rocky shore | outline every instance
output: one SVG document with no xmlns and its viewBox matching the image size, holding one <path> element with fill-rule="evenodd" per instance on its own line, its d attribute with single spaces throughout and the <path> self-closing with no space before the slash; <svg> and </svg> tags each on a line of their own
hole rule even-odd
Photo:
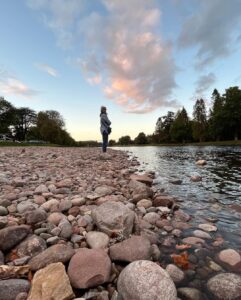
<svg viewBox="0 0 241 300">
<path fill-rule="evenodd" d="M 110 150 L 104 155 L 98 149 L 30 147 L 25 149 L 20 147 L 0 148 L 0 300 L 82 300 L 87 299 L 110 300 L 206 300 L 210 299 L 223 300 L 241 300 L 241 257 L 239 251 L 229 248 L 218 231 L 213 220 L 193 226 L 191 221 L 196 216 L 190 216 L 182 210 L 177 199 L 156 188 L 152 184 L 154 173 L 140 175 L 136 173 L 138 164 L 137 160 L 128 158 L 128 154 L 121 151 Z"/>
</svg>

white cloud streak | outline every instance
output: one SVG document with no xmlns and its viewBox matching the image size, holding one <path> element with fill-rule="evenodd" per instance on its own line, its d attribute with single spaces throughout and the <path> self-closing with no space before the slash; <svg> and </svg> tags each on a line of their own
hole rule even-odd
<svg viewBox="0 0 241 300">
<path fill-rule="evenodd" d="M 37 63 L 39 64 L 36 64 L 36 67 L 40 70 L 45 72 L 51 76 L 54 77 L 58 77 L 58 73 L 57 70 L 49 66 L 50 65 L 40 63 L 41 64 Z"/>
<path fill-rule="evenodd" d="M 14 95 L 21 96 L 27 98 L 32 98 L 39 93 L 38 91 L 34 90 L 29 87 L 24 83 L 8 72 L 6 70 L 2 69 L 1 71 L 0 69 L 0 95 Z"/>
<path fill-rule="evenodd" d="M 241 0 L 235 0 L 230 1 L 224 0 L 203 0 L 198 3 L 200 5 L 194 14 L 189 17 L 184 24 L 179 39 L 179 45 L 184 48 L 191 47 L 197 48 L 196 65 L 198 68 L 206 66 L 216 60 L 226 56 L 232 52 L 235 42 L 237 42 L 237 37 L 240 31 L 241 19 Z"/>
</svg>

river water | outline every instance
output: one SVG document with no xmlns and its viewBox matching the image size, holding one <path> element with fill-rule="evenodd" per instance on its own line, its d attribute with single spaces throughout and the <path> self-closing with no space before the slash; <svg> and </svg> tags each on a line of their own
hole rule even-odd
<svg viewBox="0 0 241 300">
<path fill-rule="evenodd" d="M 192 223 L 200 223 L 209 221 L 213 221 L 229 246 L 241 250 L 241 146 L 180 146 L 176 147 L 156 146 L 147 146 L 143 147 L 121 147 L 120 150 L 128 151 L 131 157 L 136 157 L 140 163 L 139 171 L 155 171 L 156 177 L 154 183 L 157 189 L 164 190 L 167 194 L 177 197 L 180 204 L 181 208 L 193 216 Z M 202 177 L 202 181 L 198 182 L 192 182 L 189 178 L 193 175 L 198 175 Z M 205 159 L 208 163 L 203 166 L 196 165 L 196 161 L 200 159 Z"/>
</svg>

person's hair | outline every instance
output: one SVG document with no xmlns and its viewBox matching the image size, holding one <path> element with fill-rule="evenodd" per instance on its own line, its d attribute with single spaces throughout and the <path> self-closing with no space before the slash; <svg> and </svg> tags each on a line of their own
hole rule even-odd
<svg viewBox="0 0 241 300">
<path fill-rule="evenodd" d="M 106 113 L 106 107 L 105 106 L 101 106 L 101 114 L 104 113 Z"/>
</svg>

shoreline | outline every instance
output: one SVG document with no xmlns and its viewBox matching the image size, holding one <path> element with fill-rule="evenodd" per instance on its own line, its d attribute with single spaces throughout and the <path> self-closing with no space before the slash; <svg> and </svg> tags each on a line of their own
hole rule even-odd
<svg viewBox="0 0 241 300">
<path fill-rule="evenodd" d="M 54 278 L 61 272 L 68 296 L 57 299 L 75 299 L 73 294 L 84 299 L 117 300 L 121 299 L 126 300 L 130 297 L 127 282 L 135 283 L 133 276 L 143 279 L 139 288 L 144 291 L 149 298 L 156 296 L 160 299 L 175 299 L 176 288 L 180 299 L 218 299 L 221 290 L 223 294 L 223 282 L 227 282 L 227 272 L 232 273 L 234 278 L 224 293 L 229 293 L 226 299 L 235 299 L 241 296 L 237 287 L 240 283 L 241 259 L 240 253 L 234 249 L 228 249 L 214 224 L 209 223 L 193 228 L 189 222 L 193 216 L 189 216 L 179 207 L 179 203 L 171 196 L 156 191 L 152 184 L 153 172 L 142 176 L 134 174 L 138 165 L 136 158 L 128 160 L 129 155 L 123 151 L 110 149 L 107 154 L 102 154 L 100 148 L 63 148 L 33 147 L 25 148 L 9 147 L 0 152 L 0 263 L 5 261 L 5 279 L 0 280 L 0 289 L 4 292 L 1 285 L 7 281 L 6 272 L 12 272 L 10 278 L 24 278 L 18 294 L 29 293 L 28 299 L 36 299 L 37 286 L 49 277 L 49 273 Z M 170 277 L 165 284 L 165 291 L 156 290 L 157 294 L 153 296 L 151 286 L 149 286 L 142 269 L 139 264 L 134 270 L 128 270 L 132 264 L 141 260 L 152 262 L 148 267 L 155 278 L 161 281 L 159 272 L 161 268 L 167 271 Z M 53 287 L 60 290 L 59 283 L 53 280 Z M 26 280 L 29 274 L 33 275 L 30 292 L 30 281 Z M 8 282 L 10 288 L 16 287 L 17 283 Z M 85 270 L 80 275 L 76 265 Z M 149 299 L 134 294 L 135 299 Z M 11 300 L 10 298 L 3 298 L 0 291 L 0 299 Z M 29 271 L 21 274 L 21 268 Z M 0 277 L 3 272 L 0 265 Z M 169 289 L 169 295 L 164 293 Z M 91 268 L 94 261 L 96 266 Z M 159 265 L 158 270 L 154 269 Z"/>
</svg>

